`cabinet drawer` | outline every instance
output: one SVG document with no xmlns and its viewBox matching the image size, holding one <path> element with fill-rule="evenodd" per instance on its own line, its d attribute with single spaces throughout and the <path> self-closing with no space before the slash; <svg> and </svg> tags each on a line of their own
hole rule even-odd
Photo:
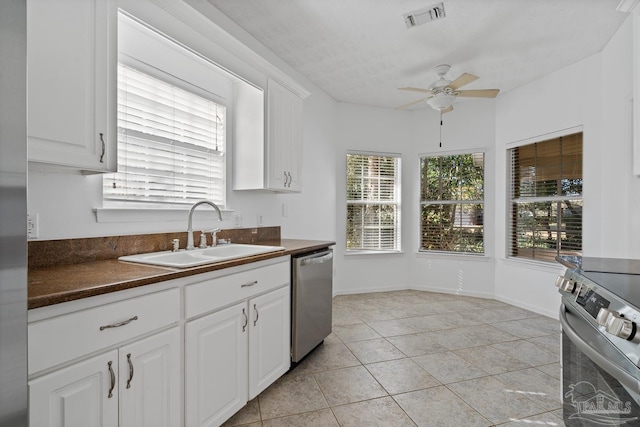
<svg viewBox="0 0 640 427">
<path fill-rule="evenodd" d="M 238 301 L 244 300 L 256 295 L 288 284 L 290 280 L 290 265 L 288 261 L 261 267 L 208 280 L 185 287 L 185 318 L 191 318 L 212 311 Z"/>
<path fill-rule="evenodd" d="M 29 324 L 28 329 L 29 360 L 28 365 L 30 374 L 49 368 L 100 349 L 108 347 L 179 321 L 180 315 L 180 292 L 178 288 L 167 290 L 80 311 Z"/>
</svg>

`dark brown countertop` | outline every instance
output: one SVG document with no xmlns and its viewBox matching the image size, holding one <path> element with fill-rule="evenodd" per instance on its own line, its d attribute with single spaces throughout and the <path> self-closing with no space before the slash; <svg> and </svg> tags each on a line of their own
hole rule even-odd
<svg viewBox="0 0 640 427">
<path fill-rule="evenodd" d="M 161 267 L 123 262 L 113 259 L 28 269 L 28 308 L 32 309 L 74 300 L 166 281 L 264 260 L 286 255 L 295 255 L 310 252 L 332 246 L 336 242 L 309 240 L 283 239 L 276 241 L 264 241 L 259 244 L 283 246 L 285 250 L 191 268 L 179 268 Z"/>
</svg>

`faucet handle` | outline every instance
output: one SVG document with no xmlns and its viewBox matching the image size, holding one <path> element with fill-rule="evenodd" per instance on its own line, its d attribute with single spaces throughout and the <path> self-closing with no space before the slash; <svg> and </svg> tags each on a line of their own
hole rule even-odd
<svg viewBox="0 0 640 427">
<path fill-rule="evenodd" d="M 208 247 L 207 244 L 207 240 L 206 231 L 202 230 L 200 236 L 200 242 L 199 247 L 200 249 L 204 249 Z"/>
<path fill-rule="evenodd" d="M 202 231 L 202 233 L 211 233 L 212 237 L 212 247 L 217 245 L 217 233 L 221 231 L 223 229 L 221 228 L 217 228 L 210 230 L 206 231 Z"/>
</svg>

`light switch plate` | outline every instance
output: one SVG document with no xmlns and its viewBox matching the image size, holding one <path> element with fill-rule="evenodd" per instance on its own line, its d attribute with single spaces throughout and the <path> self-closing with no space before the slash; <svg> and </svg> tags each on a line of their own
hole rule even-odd
<svg viewBox="0 0 640 427">
<path fill-rule="evenodd" d="M 38 238 L 39 231 L 38 228 L 38 215 L 37 212 L 34 216 L 34 214 L 27 214 L 27 238 L 30 239 L 34 239 Z"/>
</svg>

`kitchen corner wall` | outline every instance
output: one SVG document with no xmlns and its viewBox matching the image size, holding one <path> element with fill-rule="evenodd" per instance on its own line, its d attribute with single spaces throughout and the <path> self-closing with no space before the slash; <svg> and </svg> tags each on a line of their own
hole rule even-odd
<svg viewBox="0 0 640 427">
<path fill-rule="evenodd" d="M 494 165 L 494 100 L 469 100 L 455 105 L 455 112 L 443 116 L 442 143 L 440 148 L 439 112 L 426 107 L 411 111 L 401 111 L 342 103 L 338 104 L 336 164 L 338 186 L 336 190 L 337 206 L 336 267 L 335 290 L 339 293 L 378 291 L 411 288 L 493 298 L 493 257 L 494 247 L 491 237 L 495 226 L 493 213 Z M 419 155 L 435 155 L 469 150 L 486 152 L 485 217 L 486 249 L 485 256 L 456 256 L 418 253 L 420 221 L 419 214 Z M 350 150 L 401 154 L 402 160 L 401 229 L 402 253 L 388 254 L 351 255 L 346 253 L 346 154 Z"/>
</svg>

